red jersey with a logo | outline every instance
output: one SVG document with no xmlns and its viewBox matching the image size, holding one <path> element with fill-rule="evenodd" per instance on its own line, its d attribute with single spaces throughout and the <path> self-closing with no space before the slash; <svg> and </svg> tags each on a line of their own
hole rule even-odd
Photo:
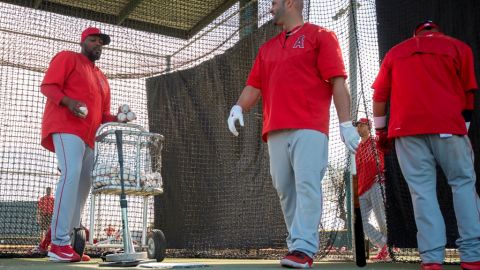
<svg viewBox="0 0 480 270">
<path fill-rule="evenodd" d="M 358 182 L 358 195 L 361 195 L 370 189 L 375 182 L 378 177 L 376 176 L 381 176 L 384 170 L 384 157 L 383 152 L 378 150 L 376 146 L 376 141 L 371 137 L 366 140 L 361 142 L 358 147 L 356 152 L 355 159 Z"/>
<path fill-rule="evenodd" d="M 472 51 L 468 45 L 458 40 L 438 32 L 424 32 L 395 46 L 386 54 L 377 77 L 372 87 L 374 91 L 373 100 L 377 102 L 387 102 L 390 98 L 390 115 L 388 131 L 388 137 L 407 136 L 421 134 L 438 134 L 442 133 L 463 135 L 467 133 L 465 122 L 462 116 L 462 110 L 473 108 L 473 96 L 471 91 L 477 89 L 477 84 L 475 76 Z"/>
<path fill-rule="evenodd" d="M 41 197 L 38 202 L 38 209 L 40 214 L 45 215 L 51 215 L 53 214 L 54 206 L 54 197 L 51 195 L 46 195 L 42 197 Z"/>
<path fill-rule="evenodd" d="M 329 80 L 334 77 L 347 77 L 339 45 L 335 34 L 327 29 L 308 23 L 291 31 L 290 35 L 284 31 L 264 44 L 260 49 L 246 84 L 261 90 L 263 106 L 263 126 L 262 137 L 265 142 L 269 131 L 284 129 L 313 129 L 328 135 L 329 125 L 329 113 L 332 96 L 332 87 Z"/>
<path fill-rule="evenodd" d="M 93 148 L 94 144 L 96 131 L 101 124 L 107 122 L 114 121 L 115 117 L 110 112 L 110 88 L 106 77 L 98 67 L 83 54 L 69 51 L 62 51 L 53 58 L 42 82 L 42 86 L 52 85 L 57 87 L 46 89 L 42 88 L 42 92 L 47 98 L 42 124 L 42 139 L 41 144 L 50 151 L 54 151 L 52 136 L 53 133 L 67 133 L 79 136 L 89 147 Z M 76 116 L 66 107 L 59 104 L 64 96 L 86 103 L 88 111 L 87 117 L 83 119 Z"/>
</svg>

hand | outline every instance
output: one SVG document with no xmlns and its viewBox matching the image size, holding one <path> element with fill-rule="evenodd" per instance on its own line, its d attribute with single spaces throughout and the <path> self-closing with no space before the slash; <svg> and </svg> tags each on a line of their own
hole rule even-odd
<svg viewBox="0 0 480 270">
<path fill-rule="evenodd" d="M 340 124 L 340 135 L 342 140 L 345 144 L 349 151 L 353 153 L 356 153 L 356 149 L 358 148 L 359 140 L 360 138 L 356 129 L 353 125 L 351 121 L 347 121 L 349 122 L 344 122 Z"/>
<path fill-rule="evenodd" d="M 388 132 L 386 128 L 382 129 L 377 129 L 376 132 L 377 148 L 384 152 L 385 154 L 389 152 L 391 150 L 392 146 L 391 140 L 388 139 Z"/>
<path fill-rule="evenodd" d="M 228 125 L 229 129 L 234 136 L 238 136 L 238 131 L 236 130 L 235 123 L 238 120 L 241 126 L 243 127 L 244 125 L 243 115 L 242 111 L 242 107 L 238 105 L 234 105 L 231 110 L 230 113 L 230 115 L 228 119 Z"/>
<path fill-rule="evenodd" d="M 70 98 L 65 96 L 62 100 L 61 103 L 61 104 L 65 106 L 76 116 L 80 118 L 86 118 L 86 114 L 79 108 L 82 107 L 86 107 L 85 103 Z"/>
</svg>

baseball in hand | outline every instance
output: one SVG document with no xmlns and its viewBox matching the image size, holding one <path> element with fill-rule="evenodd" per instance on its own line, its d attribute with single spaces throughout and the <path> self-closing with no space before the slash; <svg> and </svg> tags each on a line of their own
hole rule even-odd
<svg viewBox="0 0 480 270">
<path fill-rule="evenodd" d="M 127 114 L 130 110 L 129 105 L 125 104 L 123 106 L 122 104 L 119 108 L 119 113 L 122 113 Z"/>
<path fill-rule="evenodd" d="M 128 121 L 132 121 L 136 119 L 136 114 L 133 112 L 131 111 L 127 113 L 126 116 L 126 117 Z"/>
<path fill-rule="evenodd" d="M 124 113 L 119 113 L 117 116 L 118 121 L 121 122 L 125 122 L 127 118 L 127 115 Z"/>
<path fill-rule="evenodd" d="M 87 116 L 88 112 L 88 111 L 87 107 L 82 106 L 78 108 L 81 113 L 83 116 Z"/>
</svg>

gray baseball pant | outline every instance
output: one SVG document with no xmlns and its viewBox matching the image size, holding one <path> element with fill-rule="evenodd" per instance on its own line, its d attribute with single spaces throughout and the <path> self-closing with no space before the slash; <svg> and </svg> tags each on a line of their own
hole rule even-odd
<svg viewBox="0 0 480 270">
<path fill-rule="evenodd" d="M 437 182 L 436 171 L 436 164 L 440 165 L 452 190 L 453 198 L 453 204 L 460 237 L 457 241 L 461 262 L 469 262 L 480 261 L 480 201 L 475 186 L 476 178 L 474 168 L 472 148 L 468 136 L 454 136 L 442 138 L 437 134 L 430 135 L 421 135 L 396 138 L 395 145 L 400 167 L 409 187 L 412 199 L 417 230 L 417 239 L 419 252 L 423 263 L 443 263 L 445 255 L 446 235 L 445 223 L 438 204 L 436 186 Z"/>
<path fill-rule="evenodd" d="M 56 188 L 55 197 L 54 210 L 51 227 L 52 233 L 52 243 L 61 246 L 70 244 L 71 238 L 71 234 L 74 228 L 80 227 L 80 220 L 82 212 L 90 191 L 91 183 L 91 173 L 93 166 L 94 154 L 92 149 L 79 137 L 75 135 L 64 133 L 54 133 L 53 139 L 58 165 L 61 171 L 61 176 Z"/>
</svg>

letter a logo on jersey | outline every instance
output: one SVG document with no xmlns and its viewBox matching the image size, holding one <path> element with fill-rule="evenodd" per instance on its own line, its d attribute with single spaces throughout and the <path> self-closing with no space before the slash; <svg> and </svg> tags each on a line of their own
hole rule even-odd
<svg viewBox="0 0 480 270">
<path fill-rule="evenodd" d="M 304 35 L 302 35 L 298 37 L 293 46 L 293 48 L 304 48 L 304 37 L 305 39 Z"/>
</svg>

